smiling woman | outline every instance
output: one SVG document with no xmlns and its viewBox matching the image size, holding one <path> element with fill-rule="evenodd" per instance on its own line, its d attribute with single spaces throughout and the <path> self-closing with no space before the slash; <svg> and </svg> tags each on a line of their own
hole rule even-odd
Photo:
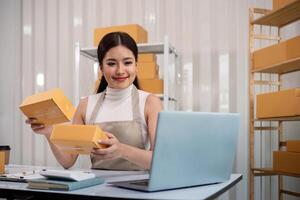
<svg viewBox="0 0 300 200">
<path fill-rule="evenodd" d="M 109 138 L 98 142 L 109 147 L 102 149 L 94 149 L 91 153 L 92 168 L 96 169 L 137 170 L 142 170 L 149 169 L 151 161 L 158 113 L 162 110 L 162 105 L 160 99 L 154 95 L 138 89 L 137 78 L 137 59 L 138 51 L 136 43 L 127 33 L 119 32 L 114 32 L 106 35 L 100 42 L 97 50 L 100 70 L 103 74 L 97 94 L 91 95 L 81 100 L 78 106 L 73 119 L 73 124 L 86 124 L 99 126 Z M 37 133 L 45 135 L 57 160 L 65 168 L 71 167 L 77 159 L 79 155 L 71 154 L 66 154 L 56 147 L 49 139 L 52 130 L 52 126 L 37 125 L 29 118 L 26 123 L 31 124 L 32 129 Z"/>
<path fill-rule="evenodd" d="M 98 93 L 103 92 L 107 86 L 107 85 L 111 88 L 119 89 L 126 88 L 132 83 L 138 88 L 139 88 L 136 76 L 137 74 L 137 60 L 138 50 L 137 46 L 135 42 L 127 33 L 121 32 L 114 32 L 109 34 L 108 34 L 101 40 L 97 50 L 99 65 L 100 63 L 100 68 L 103 75 L 98 89 Z"/>
</svg>

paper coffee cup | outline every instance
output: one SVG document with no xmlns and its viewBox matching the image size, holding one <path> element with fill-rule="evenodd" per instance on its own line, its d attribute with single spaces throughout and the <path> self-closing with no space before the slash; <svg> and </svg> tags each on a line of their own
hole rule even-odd
<svg viewBox="0 0 300 200">
<path fill-rule="evenodd" d="M 6 145 L 0 145 L 0 151 L 4 151 L 5 153 L 5 165 L 9 164 L 10 151 L 10 149 L 11 151 L 10 146 Z"/>
</svg>

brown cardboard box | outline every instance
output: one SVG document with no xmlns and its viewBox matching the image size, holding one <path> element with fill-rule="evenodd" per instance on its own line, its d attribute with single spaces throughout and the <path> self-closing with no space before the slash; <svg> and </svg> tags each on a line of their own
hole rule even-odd
<svg viewBox="0 0 300 200">
<path fill-rule="evenodd" d="M 163 80 L 157 79 L 139 79 L 138 82 L 141 90 L 142 90 L 155 94 L 163 94 L 164 87 L 163 86 Z"/>
<path fill-rule="evenodd" d="M 273 169 L 276 171 L 289 173 L 300 174 L 300 153 L 291 152 L 277 151 L 273 151 Z"/>
<path fill-rule="evenodd" d="M 4 174 L 5 172 L 5 152 L 4 151 L 0 151 L 0 174 Z"/>
<path fill-rule="evenodd" d="M 300 140 L 289 140 L 288 139 L 287 144 L 286 148 L 287 146 L 287 151 L 290 152 L 295 152 L 300 153 Z"/>
<path fill-rule="evenodd" d="M 50 139 L 53 143 L 59 147 L 64 151 L 69 153 L 82 154 L 90 154 L 93 148 L 105 148 L 106 146 L 97 144 L 99 140 L 107 139 L 107 137 L 105 133 L 97 126 L 89 125 L 55 125 L 52 132 Z"/>
<path fill-rule="evenodd" d="M 70 121 L 75 113 L 75 109 L 70 101 L 63 93 L 62 89 L 55 89 L 35 94 L 26 98 L 19 107 L 25 115 L 29 118 L 34 118 L 38 119 L 36 123 L 40 123 L 48 125 L 60 123 Z"/>
<path fill-rule="evenodd" d="M 293 38 L 265 48 L 258 50 L 253 53 L 253 69 L 262 69 L 269 66 L 273 65 L 278 64 L 285 61 L 296 58 L 296 57 L 300 57 L 300 36 L 298 36 Z"/>
<path fill-rule="evenodd" d="M 253 69 L 261 69 L 265 67 L 273 65 L 281 62 L 285 60 L 286 60 L 287 45 L 286 42 L 281 42 L 281 43 L 267 47 L 261 49 L 254 52 L 253 55 Z"/>
<path fill-rule="evenodd" d="M 281 8 L 291 3 L 297 1 L 295 0 L 273 0 L 273 10 L 276 10 Z"/>
<path fill-rule="evenodd" d="M 300 57 L 300 36 L 296 36 L 298 37 L 295 37 L 286 41 L 287 53 L 287 59 L 292 59 L 298 57 Z"/>
<path fill-rule="evenodd" d="M 261 118 L 290 117 L 299 116 L 300 114 L 300 88 L 296 89 L 283 90 L 278 92 L 276 92 L 261 94 L 257 95 L 256 110 L 256 116 L 259 120 Z"/>
<path fill-rule="evenodd" d="M 96 28 L 94 31 L 94 46 L 98 46 L 99 43 L 104 36 L 109 33 L 119 31 L 128 33 L 136 42 L 137 43 L 147 43 L 148 39 L 148 34 L 146 30 L 142 27 L 137 24 L 130 24 L 126 25 L 114 26 L 108 27 Z"/>
<path fill-rule="evenodd" d="M 138 54 L 138 62 L 142 62 L 140 63 L 147 62 L 155 62 L 156 64 L 156 55 L 154 54 Z"/>
<path fill-rule="evenodd" d="M 143 63 L 138 63 L 138 67 L 137 68 L 138 72 L 137 75 L 138 79 L 157 79 L 158 77 L 158 67 L 155 62 L 145 62 Z"/>
</svg>

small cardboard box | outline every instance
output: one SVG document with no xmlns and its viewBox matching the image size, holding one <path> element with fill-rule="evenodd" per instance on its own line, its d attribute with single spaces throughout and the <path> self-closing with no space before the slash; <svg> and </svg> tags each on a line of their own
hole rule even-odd
<svg viewBox="0 0 300 200">
<path fill-rule="evenodd" d="M 94 46 L 98 46 L 101 40 L 106 34 L 119 31 L 128 33 L 135 41 L 137 43 L 147 43 L 148 39 L 148 34 L 146 30 L 142 27 L 137 24 L 127 24 L 129 25 L 125 25 L 106 27 L 98 28 L 94 29 Z"/>
<path fill-rule="evenodd" d="M 273 169 L 276 171 L 290 173 L 296 174 L 300 174 L 300 153 L 291 152 L 279 151 L 273 151 Z"/>
<path fill-rule="evenodd" d="M 63 93 L 62 89 L 55 89 L 35 94 L 26 98 L 19 107 L 25 115 L 29 118 L 36 118 L 38 123 L 49 125 L 61 123 L 70 121 L 75 113 L 75 109 L 70 101 Z"/>
<path fill-rule="evenodd" d="M 164 88 L 163 80 L 157 79 L 138 79 L 138 84 L 139 82 L 140 89 L 154 94 L 163 94 Z"/>
<path fill-rule="evenodd" d="M 261 69 L 269 66 L 274 65 L 283 61 L 286 60 L 287 45 L 286 42 L 281 42 L 278 44 L 272 45 L 268 47 L 263 48 L 258 50 L 253 53 L 253 69 Z"/>
<path fill-rule="evenodd" d="M 299 116 L 300 114 L 300 88 L 295 89 L 283 90 L 281 91 L 257 95 L 256 110 L 256 116 L 258 119 L 265 118 L 288 117 L 292 117 Z"/>
<path fill-rule="evenodd" d="M 64 151 L 69 153 L 80 154 L 90 154 L 94 147 L 95 148 L 105 148 L 106 146 L 97 144 L 99 140 L 102 140 L 107 139 L 107 137 L 105 133 L 97 126 L 89 125 L 56 125 L 53 129 L 50 139 L 52 143 L 53 143 L 59 147 Z"/>
<path fill-rule="evenodd" d="M 300 36 L 296 36 L 298 37 L 295 37 L 286 41 L 287 53 L 286 57 L 287 57 L 288 61 L 289 59 L 293 59 L 299 57 L 300 57 Z"/>
<path fill-rule="evenodd" d="M 140 63 L 147 62 L 152 62 L 156 63 L 157 58 L 155 54 L 138 54 L 138 62 L 142 62 Z"/>
<path fill-rule="evenodd" d="M 281 63 L 288 60 L 293 59 L 297 57 L 300 57 L 300 36 L 298 36 L 293 38 L 265 48 L 258 50 L 253 53 L 253 69 L 262 69 L 266 67 Z"/>
<path fill-rule="evenodd" d="M 5 152 L 4 151 L 0 151 L 0 174 L 4 174 L 5 172 Z"/>
<path fill-rule="evenodd" d="M 295 152 L 300 153 L 300 140 L 289 140 L 287 141 L 287 145 L 286 147 L 288 152 Z"/>
<path fill-rule="evenodd" d="M 273 10 L 277 10 L 291 3 L 297 1 L 295 0 L 273 0 Z"/>
<path fill-rule="evenodd" d="M 158 77 L 158 66 L 153 62 L 146 62 L 142 63 L 138 63 L 137 71 L 138 71 L 137 75 L 138 79 L 157 79 Z"/>
</svg>

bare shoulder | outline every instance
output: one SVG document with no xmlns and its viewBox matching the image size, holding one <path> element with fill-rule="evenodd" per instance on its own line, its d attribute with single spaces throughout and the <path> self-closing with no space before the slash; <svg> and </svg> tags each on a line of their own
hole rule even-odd
<svg viewBox="0 0 300 200">
<path fill-rule="evenodd" d="M 88 97 L 84 97 L 82 98 L 81 98 L 76 110 L 76 111 L 73 118 L 73 123 L 76 124 L 84 124 L 85 122 L 85 118 L 86 112 L 88 101 Z"/>
<path fill-rule="evenodd" d="M 88 97 L 86 96 L 87 97 L 83 97 L 81 98 L 78 106 L 85 107 L 87 106 L 88 101 Z"/>
<path fill-rule="evenodd" d="M 151 112 L 154 111 L 158 112 L 162 110 L 162 104 L 160 99 L 156 95 L 150 94 L 149 94 L 146 100 L 146 110 Z"/>
</svg>

